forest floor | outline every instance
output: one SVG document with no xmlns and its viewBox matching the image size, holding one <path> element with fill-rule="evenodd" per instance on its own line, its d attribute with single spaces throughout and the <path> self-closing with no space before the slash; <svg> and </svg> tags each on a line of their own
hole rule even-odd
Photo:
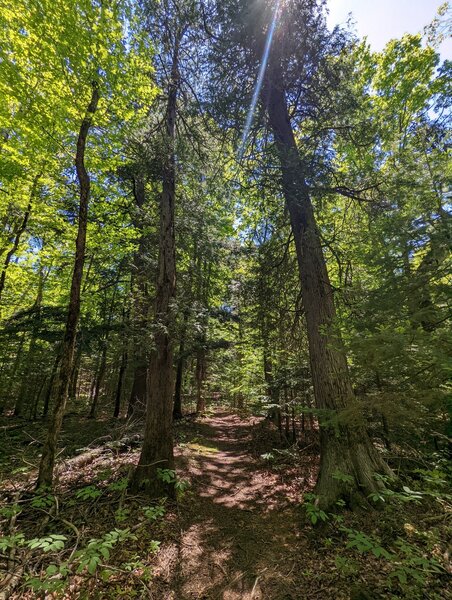
<svg viewBox="0 0 452 600">
<path fill-rule="evenodd" d="M 331 520 L 317 528 L 311 525 L 302 504 L 302 495 L 313 490 L 318 467 L 317 432 L 306 431 L 296 448 L 283 443 L 275 427 L 266 420 L 219 410 L 200 419 L 184 419 L 176 425 L 176 458 L 178 478 L 190 484 L 177 503 L 150 504 L 146 498 L 127 494 L 126 479 L 139 457 L 138 425 L 105 421 L 91 421 L 75 416 L 66 419 L 58 472 L 58 492 L 36 499 L 31 493 L 42 433 L 38 424 L 31 435 L 19 427 L 2 430 L 0 468 L 3 477 L 0 516 L 4 533 L 10 536 L 22 532 L 26 540 L 56 534 L 65 535 L 65 547 L 51 552 L 30 550 L 22 540 L 0 560 L 0 567 L 6 572 L 0 584 L 0 598 L 24 599 L 119 599 L 148 598 L 156 600 L 302 600 L 314 599 L 361 600 L 392 598 L 447 599 L 447 535 L 451 532 L 445 507 L 431 502 L 413 502 L 378 513 L 372 510 L 345 512 L 337 524 Z M 404 537 L 409 556 L 393 561 L 371 551 L 359 551 L 348 544 L 344 529 L 364 533 L 387 549 Z M 113 530 L 125 532 L 98 560 L 91 573 L 79 566 L 91 559 Z M 19 574 L 8 594 L 1 595 L 15 572 Z M 45 574 L 50 565 L 64 566 L 60 573 Z M 11 505 L 20 506 L 20 513 L 14 516 Z M 433 554 L 438 562 L 428 562 Z"/>
<path fill-rule="evenodd" d="M 242 419 L 235 414 L 218 413 L 197 423 L 195 442 L 182 449 L 180 461 L 192 484 L 190 498 L 180 515 L 181 534 L 177 542 L 162 549 L 154 574 L 161 587 L 161 597 L 167 599 L 217 598 L 224 600 L 246 600 L 266 598 L 290 598 L 317 597 L 314 586 L 310 585 L 310 593 L 302 592 L 299 587 L 300 567 L 307 571 L 307 563 L 300 560 L 304 550 L 300 547 L 301 536 L 298 525 L 297 506 L 293 502 L 293 483 L 286 482 L 281 474 L 270 473 L 255 456 L 257 424 L 255 419 Z M 309 472 L 308 479 L 314 474 Z"/>
</svg>

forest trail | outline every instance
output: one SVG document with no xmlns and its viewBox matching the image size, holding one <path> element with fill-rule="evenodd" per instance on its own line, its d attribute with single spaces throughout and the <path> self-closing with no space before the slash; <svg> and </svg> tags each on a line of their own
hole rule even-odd
<svg viewBox="0 0 452 600">
<path fill-rule="evenodd" d="M 154 583 L 161 588 L 161 597 L 167 600 L 217 599 L 222 600 L 294 599 L 303 597 L 294 585 L 294 577 L 299 549 L 298 531 L 294 507 L 286 500 L 285 487 L 279 477 L 264 470 L 251 453 L 252 431 L 258 420 L 243 420 L 235 414 L 217 413 L 196 423 L 197 442 L 188 444 L 181 452 L 178 458 L 180 468 L 189 475 L 192 485 L 189 502 L 183 504 L 180 517 L 181 530 L 178 542 L 162 548 L 154 575 Z"/>
</svg>

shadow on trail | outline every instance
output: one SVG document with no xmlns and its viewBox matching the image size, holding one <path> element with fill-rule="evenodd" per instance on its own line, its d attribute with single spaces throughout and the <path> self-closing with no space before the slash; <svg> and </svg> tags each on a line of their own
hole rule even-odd
<svg viewBox="0 0 452 600">
<path fill-rule="evenodd" d="M 278 476 L 262 469 L 250 453 L 251 431 L 257 421 L 242 420 L 234 414 L 219 413 L 196 424 L 196 433 L 203 441 L 194 450 L 184 449 L 178 461 L 192 481 L 192 491 L 180 507 L 182 529 L 179 544 L 162 550 L 155 574 L 163 586 L 162 597 L 168 600 L 217 599 L 221 600 L 294 599 L 306 597 L 300 594 L 299 568 L 300 538 L 297 525 L 298 519 L 294 505 L 287 502 L 284 485 Z"/>
</svg>

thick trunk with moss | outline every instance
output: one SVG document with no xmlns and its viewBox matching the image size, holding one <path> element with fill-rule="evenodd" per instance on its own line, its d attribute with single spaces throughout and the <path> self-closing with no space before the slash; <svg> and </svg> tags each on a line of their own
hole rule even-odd
<svg viewBox="0 0 452 600">
<path fill-rule="evenodd" d="M 44 487 L 52 487 L 57 445 L 67 401 L 73 365 L 77 328 L 80 311 L 80 300 L 81 286 L 85 256 L 88 210 L 90 191 L 90 178 L 85 167 L 85 151 L 88 134 L 99 100 L 99 90 L 98 85 L 94 83 L 92 89 L 92 96 L 85 116 L 81 125 L 77 141 L 77 148 L 75 161 L 80 195 L 76 249 L 65 332 L 62 345 L 60 367 L 55 387 L 56 393 L 54 407 L 42 453 L 37 482 L 37 488 Z"/>
<path fill-rule="evenodd" d="M 348 371 L 346 357 L 339 331 L 335 327 L 335 308 L 332 288 L 330 283 L 303 165 L 296 145 L 286 101 L 277 66 L 274 66 L 269 76 L 266 91 L 266 105 L 280 160 L 284 196 L 290 217 L 295 243 L 301 282 L 308 338 L 311 369 L 316 405 L 320 413 L 321 464 L 316 489 L 323 507 L 332 506 L 340 496 L 351 502 L 358 492 L 367 495 L 379 489 L 382 485 L 375 477 L 376 473 L 391 474 L 390 470 L 375 449 L 367 433 L 363 422 L 358 418 L 356 423 L 347 422 L 346 413 L 357 407 Z"/>
</svg>

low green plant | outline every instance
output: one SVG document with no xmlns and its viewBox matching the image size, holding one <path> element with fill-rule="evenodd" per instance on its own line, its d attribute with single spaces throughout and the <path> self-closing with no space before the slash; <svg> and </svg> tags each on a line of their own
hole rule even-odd
<svg viewBox="0 0 452 600">
<path fill-rule="evenodd" d="M 319 500 L 317 495 L 312 493 L 308 494 L 305 494 L 304 497 L 303 507 L 309 519 L 313 525 L 317 524 L 319 522 L 326 522 L 328 519 L 328 515 L 324 511 L 319 508 L 318 501 Z"/>
<path fill-rule="evenodd" d="M 353 484 L 354 480 L 354 478 L 350 475 L 346 474 L 342 472 L 337 469 L 333 474 L 332 476 L 334 480 L 340 481 L 343 483 L 349 484 Z"/>
<path fill-rule="evenodd" d="M 93 485 L 89 485 L 79 489 L 75 494 L 75 499 L 83 501 L 90 500 L 94 500 L 102 495 L 102 491 L 97 488 L 97 487 Z"/>
<path fill-rule="evenodd" d="M 22 533 L 19 533 L 8 536 L 4 536 L 0 537 L 0 552 L 4 552 L 12 548 L 16 548 L 25 544 L 25 538 Z"/>
<path fill-rule="evenodd" d="M 357 562 L 347 557 L 339 556 L 335 556 L 335 563 L 336 567 L 340 573 L 344 577 L 350 577 L 355 575 L 359 572 L 360 568 Z"/>
<path fill-rule="evenodd" d="M 128 529 L 115 529 L 105 534 L 102 538 L 91 539 L 86 547 L 81 549 L 76 552 L 74 557 L 78 563 L 76 573 L 81 573 L 86 569 L 90 575 L 94 575 L 97 569 L 102 562 L 109 559 L 113 547 L 119 543 L 137 539 L 135 535 Z"/>
<path fill-rule="evenodd" d="M 346 549 L 354 549 L 361 553 L 371 553 L 377 558 L 382 558 L 387 560 L 392 566 L 389 575 L 390 584 L 395 581 L 408 593 L 411 593 L 406 586 L 410 586 L 412 583 L 422 585 L 424 584 L 427 575 L 436 575 L 445 571 L 438 562 L 433 558 L 425 556 L 420 548 L 413 544 L 411 544 L 402 538 L 398 538 L 389 550 L 385 549 L 377 538 L 360 531 L 355 530 L 340 526 L 340 530 L 344 532 L 347 536 L 348 540 L 346 544 Z M 341 561 L 338 556 L 336 561 Z"/>
<path fill-rule="evenodd" d="M 129 482 L 127 477 L 123 477 L 123 478 L 113 482 L 108 485 L 108 490 L 113 491 L 123 491 L 127 489 L 128 485 Z"/>
<path fill-rule="evenodd" d="M 175 482 L 176 480 L 176 474 L 175 470 L 169 469 L 167 469 L 157 468 L 156 473 L 157 471 L 157 478 L 161 480 L 162 482 L 171 484 Z"/>
<path fill-rule="evenodd" d="M 155 554 L 159 551 L 161 543 L 160 541 L 155 540 L 151 540 L 148 546 L 150 552 Z"/>
<path fill-rule="evenodd" d="M 269 452 L 270 453 L 265 453 L 260 455 L 262 459 L 268 462 L 270 462 L 274 460 L 275 459 L 275 455 L 273 453 Z"/>
<path fill-rule="evenodd" d="M 157 468 L 157 477 L 162 481 L 169 484 L 173 484 L 178 496 L 182 496 L 189 487 L 189 483 L 187 480 L 179 479 L 177 477 L 175 470 L 169 469 L 165 469 Z"/>
<path fill-rule="evenodd" d="M 18 515 L 22 511 L 21 507 L 17 504 L 11 504 L 13 505 L 8 505 L 0 508 L 0 518 L 2 518 L 11 519 L 14 515 Z"/>
<path fill-rule="evenodd" d="M 121 523 L 122 523 L 127 520 L 130 516 L 130 509 L 126 508 L 118 508 L 118 509 L 115 513 L 115 518 L 116 522 Z"/>
<path fill-rule="evenodd" d="M 57 534 L 51 534 L 41 538 L 35 538 L 25 543 L 32 550 L 38 549 L 45 553 L 54 552 L 64 549 L 67 538 L 66 536 Z"/>
<path fill-rule="evenodd" d="M 164 516 L 165 512 L 165 507 L 161 504 L 157 504 L 159 505 L 151 506 L 147 506 L 143 507 L 144 514 L 146 518 L 152 521 L 154 521 Z"/>
<path fill-rule="evenodd" d="M 407 486 L 403 486 L 402 491 L 395 491 L 388 488 L 372 493 L 367 497 L 376 503 L 379 502 L 386 502 L 386 500 L 390 500 L 401 503 L 414 502 L 416 503 L 423 499 L 423 494 L 420 492 L 412 490 Z"/>
<path fill-rule="evenodd" d="M 395 567 L 388 576 L 393 579 L 396 578 L 402 586 L 406 585 L 410 579 L 420 584 L 424 584 L 427 574 L 439 574 L 443 572 L 441 565 L 434 559 L 425 557 L 417 546 L 409 543 L 405 540 L 399 538 L 395 543 L 396 551 L 392 558 Z"/>
<path fill-rule="evenodd" d="M 48 493 L 40 493 L 34 497 L 31 501 L 31 506 L 36 509 L 48 509 L 52 507 L 55 503 L 55 499 L 53 495 Z"/>
<path fill-rule="evenodd" d="M 382 547 L 379 541 L 375 537 L 367 535 L 366 533 L 344 527 L 339 528 L 347 534 L 348 540 L 346 546 L 348 549 L 355 548 L 358 552 L 363 553 L 370 552 L 377 558 L 383 557 L 389 560 L 393 557 L 391 555 L 386 549 Z"/>
</svg>

